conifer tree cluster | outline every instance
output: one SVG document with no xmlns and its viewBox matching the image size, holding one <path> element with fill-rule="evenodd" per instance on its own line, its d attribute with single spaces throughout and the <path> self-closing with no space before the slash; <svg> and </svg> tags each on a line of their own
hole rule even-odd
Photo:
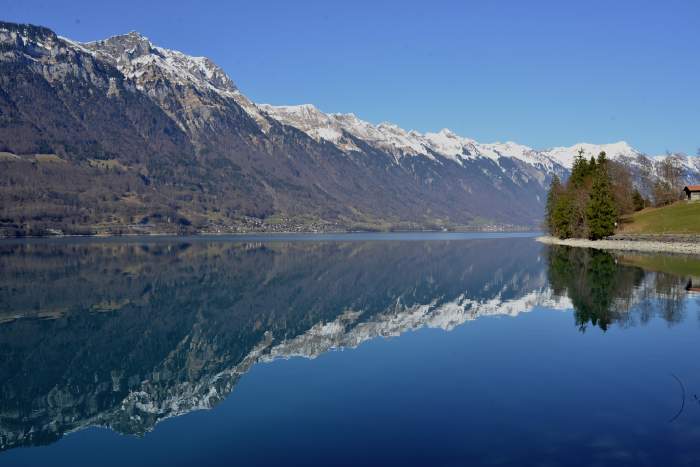
<svg viewBox="0 0 700 467">
<path fill-rule="evenodd" d="M 632 205 L 632 191 L 629 189 L 629 198 L 620 195 L 621 190 L 615 189 L 605 152 L 601 152 L 597 158 L 592 157 L 588 161 L 581 150 L 575 158 L 570 177 L 565 183 L 555 176 L 552 181 L 546 204 L 546 227 L 550 234 L 563 239 L 572 237 L 596 240 L 613 234 L 619 217 L 626 210 L 625 205 Z"/>
</svg>

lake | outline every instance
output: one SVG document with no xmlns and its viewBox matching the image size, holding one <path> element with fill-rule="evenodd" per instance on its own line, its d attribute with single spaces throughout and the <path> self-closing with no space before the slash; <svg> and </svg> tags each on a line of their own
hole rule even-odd
<svg viewBox="0 0 700 467">
<path fill-rule="evenodd" d="M 611 253 L 540 245 L 531 234 L 444 234 L 265 235 L 230 237 L 9 240 L 0 242 L 0 466 L 358 465 L 700 465 L 700 259 Z"/>
</svg>

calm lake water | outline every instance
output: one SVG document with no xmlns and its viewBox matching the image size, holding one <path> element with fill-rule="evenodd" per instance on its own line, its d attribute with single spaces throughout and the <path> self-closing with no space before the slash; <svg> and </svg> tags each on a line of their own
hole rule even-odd
<svg viewBox="0 0 700 467">
<path fill-rule="evenodd" d="M 700 260 L 676 256 L 621 255 L 540 245 L 529 235 L 399 234 L 387 235 L 271 236 L 215 238 L 0 241 L 0 466 L 273 465 L 700 465 L 700 291 Z"/>
</svg>

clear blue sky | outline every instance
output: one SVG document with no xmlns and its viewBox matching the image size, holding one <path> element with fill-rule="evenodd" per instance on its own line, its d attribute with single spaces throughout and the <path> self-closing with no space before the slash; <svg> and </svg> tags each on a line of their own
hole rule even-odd
<svg viewBox="0 0 700 467">
<path fill-rule="evenodd" d="M 223 2 L 147 1 L 94 1 L 0 0 L 1 19 L 49 26 L 59 34 L 85 42 L 136 29 L 158 45 L 212 58 L 227 71 L 244 93 L 257 102 L 277 104 L 313 103 L 325 112 L 353 112 L 370 122 L 392 121 L 408 129 L 427 131 L 448 127 L 460 134 L 486 142 L 512 140 L 539 148 L 583 142 L 602 143 L 624 140 L 648 154 L 672 150 L 695 154 L 700 144 L 700 1 L 676 1 L 436 1 L 241 1 Z"/>
</svg>

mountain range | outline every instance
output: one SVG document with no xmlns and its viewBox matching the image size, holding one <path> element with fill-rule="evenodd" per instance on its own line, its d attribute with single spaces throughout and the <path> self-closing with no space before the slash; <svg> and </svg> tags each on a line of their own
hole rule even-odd
<svg viewBox="0 0 700 467">
<path fill-rule="evenodd" d="M 136 31 L 95 42 L 82 43 L 61 37 L 44 27 L 0 22 L 0 235 L 63 233 L 303 231 L 422 229 L 496 229 L 537 228 L 541 223 L 546 192 L 553 175 L 566 178 L 574 156 L 581 147 L 589 157 L 605 149 L 609 156 L 655 174 L 661 157 L 648 157 L 623 142 L 605 145 L 580 144 L 540 151 L 514 142 L 484 144 L 444 129 L 435 133 L 408 131 L 390 123 L 371 124 L 352 114 L 323 113 L 312 105 L 278 106 L 251 102 L 236 86 L 229 76 L 211 60 L 156 46 Z M 670 155 L 684 167 L 684 180 L 697 181 L 700 164 L 694 157 Z"/>
</svg>

